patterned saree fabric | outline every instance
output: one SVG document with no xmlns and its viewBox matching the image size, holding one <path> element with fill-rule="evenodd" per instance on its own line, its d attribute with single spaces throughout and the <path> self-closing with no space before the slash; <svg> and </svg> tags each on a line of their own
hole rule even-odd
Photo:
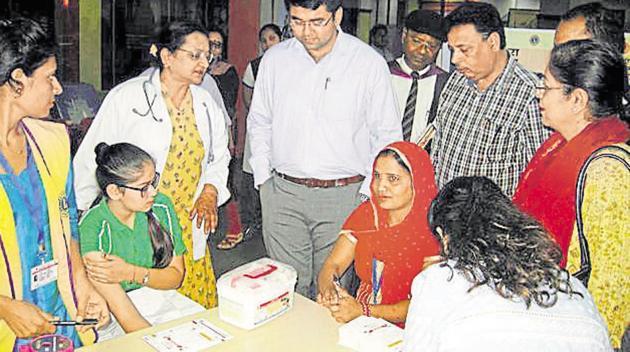
<svg viewBox="0 0 630 352">
<path fill-rule="evenodd" d="M 617 143 L 624 142 L 630 138 L 630 132 L 624 122 L 615 117 L 608 117 L 599 119 L 591 123 L 581 132 L 571 140 L 567 141 L 557 132 L 542 144 L 528 165 L 522 176 L 513 199 L 514 203 L 522 210 L 538 220 L 549 232 L 561 248 L 563 256 L 561 266 L 565 266 L 570 241 L 576 217 L 575 196 L 577 177 L 584 162 L 594 151 L 601 147 Z"/>
</svg>

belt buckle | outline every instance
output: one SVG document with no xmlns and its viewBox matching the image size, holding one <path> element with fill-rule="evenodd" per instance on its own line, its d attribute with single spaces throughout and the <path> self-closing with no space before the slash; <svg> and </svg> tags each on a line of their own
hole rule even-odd
<svg viewBox="0 0 630 352">
<path fill-rule="evenodd" d="M 335 179 L 334 182 L 334 187 L 337 187 L 344 186 L 343 181 L 342 183 L 343 179 Z"/>
</svg>

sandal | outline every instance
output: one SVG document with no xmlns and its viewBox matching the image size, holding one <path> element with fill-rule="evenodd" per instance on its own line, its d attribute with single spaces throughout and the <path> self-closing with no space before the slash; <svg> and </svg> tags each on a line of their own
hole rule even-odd
<svg viewBox="0 0 630 352">
<path fill-rule="evenodd" d="M 240 232 L 236 234 L 229 234 L 231 233 L 226 234 L 225 238 L 218 243 L 216 247 L 221 250 L 229 250 L 234 248 L 240 243 L 243 241 L 244 237 L 242 232 Z"/>
</svg>

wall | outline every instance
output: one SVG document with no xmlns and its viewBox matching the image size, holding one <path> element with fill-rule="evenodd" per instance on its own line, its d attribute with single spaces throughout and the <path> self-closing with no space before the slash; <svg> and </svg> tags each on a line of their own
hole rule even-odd
<svg viewBox="0 0 630 352">
<path fill-rule="evenodd" d="M 91 84 L 98 90 L 102 90 L 101 71 L 101 0 L 81 0 L 79 8 L 79 81 Z"/>
</svg>

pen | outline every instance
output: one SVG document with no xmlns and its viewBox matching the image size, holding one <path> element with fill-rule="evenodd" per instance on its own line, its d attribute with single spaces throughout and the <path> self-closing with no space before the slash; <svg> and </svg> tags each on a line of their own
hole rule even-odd
<svg viewBox="0 0 630 352">
<path fill-rule="evenodd" d="M 87 325 L 95 325 L 99 322 L 98 321 L 97 319 L 84 319 L 83 321 L 79 322 L 80 321 L 68 320 L 58 320 L 50 321 L 51 324 L 57 326 L 66 326 Z"/>
<path fill-rule="evenodd" d="M 333 283 L 339 287 L 341 287 L 341 282 L 339 277 L 335 274 L 333 274 Z"/>
<path fill-rule="evenodd" d="M 382 325 L 375 327 L 367 331 L 368 334 L 370 334 L 377 330 L 383 328 L 385 328 L 389 325 L 385 324 L 382 324 Z"/>
<path fill-rule="evenodd" d="M 337 297 L 337 301 L 338 303 L 340 298 L 339 293 L 339 289 L 341 289 L 341 282 L 339 277 L 335 274 L 333 274 L 333 283 L 335 286 L 335 290 Z"/>
</svg>

